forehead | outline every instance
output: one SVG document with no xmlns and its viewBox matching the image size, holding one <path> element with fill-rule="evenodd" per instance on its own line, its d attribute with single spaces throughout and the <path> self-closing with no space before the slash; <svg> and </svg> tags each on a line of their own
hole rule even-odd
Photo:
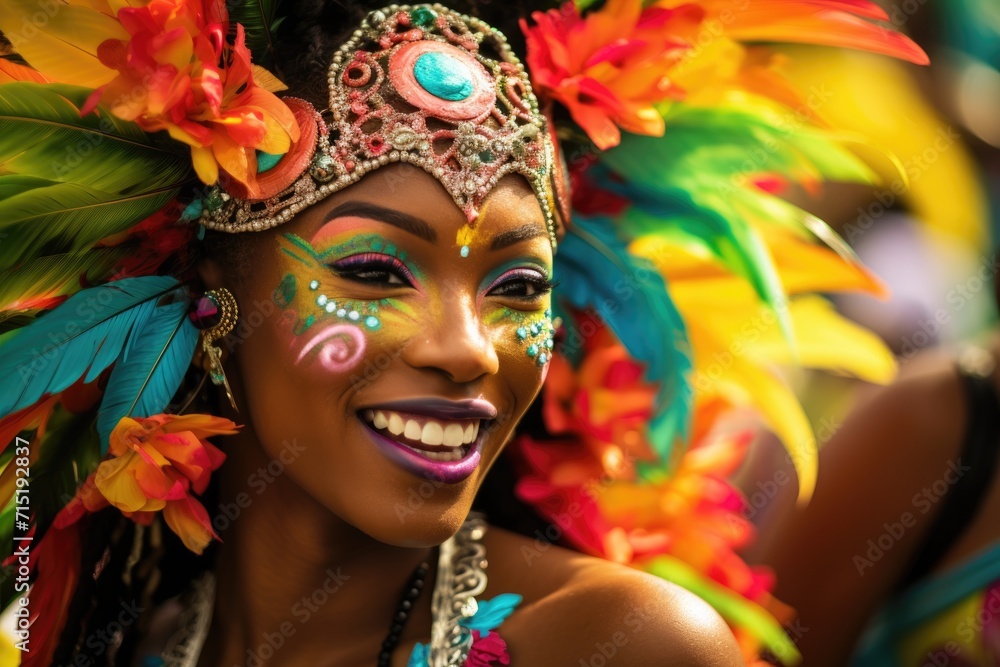
<svg viewBox="0 0 1000 667">
<path fill-rule="evenodd" d="M 351 202 L 373 204 L 384 209 L 390 209 L 422 221 L 435 232 L 436 243 L 443 246 L 453 245 L 458 234 L 468 223 L 466 215 L 437 180 L 421 168 L 407 164 L 400 163 L 387 165 L 367 174 L 356 183 L 312 206 L 290 223 L 298 228 L 295 232 L 307 237 L 315 233 L 337 211 L 352 211 Z M 485 198 L 478 219 L 471 225 L 475 242 L 490 242 L 499 235 L 516 231 L 525 232 L 528 226 L 538 231 L 538 243 L 549 245 L 544 214 L 535 194 L 524 177 L 517 174 L 509 174 L 501 179 Z"/>
</svg>

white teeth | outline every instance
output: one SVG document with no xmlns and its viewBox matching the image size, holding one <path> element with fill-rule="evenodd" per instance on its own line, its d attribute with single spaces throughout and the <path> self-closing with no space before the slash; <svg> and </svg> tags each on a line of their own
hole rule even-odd
<svg viewBox="0 0 1000 667">
<path fill-rule="evenodd" d="M 416 420 L 410 419 L 406 421 L 404 433 L 402 434 L 407 438 L 413 440 L 420 440 L 422 429 L 419 423 Z"/>
<path fill-rule="evenodd" d="M 405 438 L 433 446 L 444 446 L 455 449 L 451 452 L 420 452 L 430 454 L 429 458 L 440 460 L 456 460 L 462 457 L 461 446 L 471 444 L 478 437 L 481 420 L 466 422 L 444 422 L 427 418 L 416 419 L 406 418 L 400 413 L 389 411 L 366 409 L 361 411 L 360 416 L 378 429 L 386 429 L 393 435 L 403 435 Z"/>
<path fill-rule="evenodd" d="M 444 438 L 444 428 L 437 421 L 428 421 L 424 426 L 420 435 L 420 439 L 424 444 L 433 445 L 442 445 Z"/>
<path fill-rule="evenodd" d="M 390 413 L 387 426 L 388 430 L 394 435 L 399 435 L 403 433 L 404 429 L 404 421 L 398 413 Z"/>
<path fill-rule="evenodd" d="M 450 447 L 457 447 L 463 444 L 464 434 L 464 430 L 460 424 L 452 423 L 444 427 L 443 436 L 443 445 Z"/>
<path fill-rule="evenodd" d="M 432 460 L 445 461 L 455 461 L 462 458 L 462 452 L 458 449 L 452 451 L 440 452 L 431 452 L 413 449 L 421 455 Z"/>
</svg>

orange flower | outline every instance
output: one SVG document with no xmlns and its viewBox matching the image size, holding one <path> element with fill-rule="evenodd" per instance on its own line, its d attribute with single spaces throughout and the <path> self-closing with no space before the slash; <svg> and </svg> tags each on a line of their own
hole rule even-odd
<svg viewBox="0 0 1000 667">
<path fill-rule="evenodd" d="M 735 11 L 729 0 L 655 0 L 643 9 L 643 0 L 608 0 L 601 9 L 581 15 L 572 0 L 559 9 L 533 13 L 534 26 L 521 22 L 527 45 L 527 58 L 536 92 L 562 103 L 599 149 L 606 150 L 620 143 L 620 128 L 636 134 L 663 135 L 666 123 L 654 105 L 703 93 L 701 103 L 719 104 L 714 97 L 731 88 L 766 97 L 796 109 L 800 105 L 797 94 L 780 75 L 769 55 L 745 50 L 741 42 L 790 42 L 855 48 L 926 64 L 927 56 L 912 40 L 874 21 L 888 21 L 888 15 L 869 0 L 757 0 Z"/>
<path fill-rule="evenodd" d="M 565 3 L 560 10 L 533 13 L 534 27 L 520 21 L 527 43 L 527 59 L 535 86 L 541 94 L 550 96 L 567 107 L 575 120 L 601 150 L 616 146 L 620 140 L 619 127 L 634 133 L 658 136 L 664 133 L 664 120 L 652 104 L 670 97 L 681 97 L 683 92 L 670 81 L 668 72 L 688 51 L 689 45 L 675 36 L 703 20 L 704 11 L 695 5 L 683 5 L 675 9 L 653 7 L 643 10 L 641 0 L 609 0 L 602 9 L 582 17 L 572 1 Z"/>
<path fill-rule="evenodd" d="M 110 458 L 102 462 L 56 519 L 60 527 L 75 522 L 87 511 L 93 512 L 111 504 L 138 523 L 148 524 L 156 511 L 163 510 L 165 521 L 191 551 L 201 553 L 215 534 L 205 508 L 191 495 L 204 493 L 211 474 L 225 460 L 225 455 L 213 445 L 202 439 L 212 435 L 228 435 L 236 433 L 236 424 L 230 420 L 207 415 L 172 415 L 161 414 L 148 418 L 122 418 L 110 436 Z"/>
<path fill-rule="evenodd" d="M 627 476 L 632 471 L 628 463 L 637 459 L 656 460 L 646 438 L 646 429 L 653 413 L 656 387 L 643 379 L 644 369 L 613 336 L 608 329 L 601 328 L 591 336 L 587 343 L 587 350 L 578 369 L 573 369 L 567 359 L 559 354 L 554 355 L 543 391 L 543 413 L 548 430 L 554 434 L 573 433 L 582 439 L 610 474 Z"/>
<path fill-rule="evenodd" d="M 279 154 L 286 152 L 300 133 L 291 111 L 281 100 L 255 83 L 242 25 L 237 25 L 235 44 L 227 45 L 228 16 L 222 0 L 153 0 L 143 7 L 124 7 L 116 16 L 131 37 L 128 41 L 110 39 L 101 44 L 97 53 L 102 64 L 119 72 L 119 76 L 95 91 L 81 111 L 86 114 L 102 101 L 118 117 L 133 121 L 148 132 L 166 130 L 172 138 L 191 146 L 193 164 L 200 179 L 208 185 L 218 181 L 220 168 L 244 187 L 250 196 L 256 193 L 256 150 Z"/>
</svg>

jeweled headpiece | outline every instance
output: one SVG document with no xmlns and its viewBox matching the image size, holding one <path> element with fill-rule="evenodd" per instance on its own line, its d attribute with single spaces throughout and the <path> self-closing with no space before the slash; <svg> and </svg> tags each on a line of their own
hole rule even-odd
<svg viewBox="0 0 1000 667">
<path fill-rule="evenodd" d="M 470 221 L 460 233 L 459 244 L 466 244 L 484 199 L 502 176 L 516 172 L 526 177 L 541 205 L 554 246 L 560 210 L 553 185 L 555 148 L 524 68 L 511 50 L 504 35 L 481 21 L 438 5 L 394 6 L 371 12 L 347 42 L 335 53 L 328 73 L 330 125 L 303 100 L 287 100 L 302 128 L 300 141 L 268 171 L 260 168 L 270 156 L 258 161 L 258 192 L 251 198 L 238 182 L 208 194 L 200 220 L 206 227 L 231 232 L 266 229 L 285 222 L 302 209 L 355 182 L 369 172 L 390 163 L 406 162 L 420 167 L 438 179 Z"/>
</svg>

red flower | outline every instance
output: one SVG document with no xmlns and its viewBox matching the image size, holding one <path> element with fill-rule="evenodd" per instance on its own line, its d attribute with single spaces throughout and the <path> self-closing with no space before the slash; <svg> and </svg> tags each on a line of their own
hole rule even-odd
<svg viewBox="0 0 1000 667">
<path fill-rule="evenodd" d="M 574 2 L 566 2 L 560 9 L 533 13 L 534 27 L 521 20 L 521 26 L 527 41 L 527 60 L 535 89 L 565 105 L 575 120 L 601 150 L 616 146 L 620 140 L 619 127 L 634 133 L 658 136 L 664 133 L 664 120 L 653 104 L 669 97 L 679 97 L 684 93 L 669 80 L 668 72 L 688 50 L 688 44 L 672 36 L 703 20 L 704 11 L 693 5 L 683 5 L 674 10 L 655 7 L 643 9 L 641 0 L 609 0 L 602 9 L 581 16 Z"/>
<path fill-rule="evenodd" d="M 510 658 L 506 644 L 497 632 L 491 630 L 486 636 L 481 636 L 479 631 L 472 630 L 473 642 L 464 667 L 494 667 L 498 665 L 510 665 Z"/>
<path fill-rule="evenodd" d="M 175 139 L 191 146 L 192 160 L 199 178 L 208 185 L 218 181 L 220 167 L 251 194 L 255 194 L 256 151 L 283 154 L 298 137 L 299 129 L 290 110 L 281 100 L 255 83 L 242 25 L 237 26 L 235 44 L 227 45 L 228 16 L 222 0 L 152 0 L 144 7 L 123 7 L 116 16 L 131 37 L 129 41 L 108 40 L 99 45 L 98 56 L 103 65 L 120 72 L 116 78 L 96 90 L 82 110 L 86 114 L 102 101 L 117 117 L 134 121 L 147 132 L 165 130 Z"/>
</svg>

